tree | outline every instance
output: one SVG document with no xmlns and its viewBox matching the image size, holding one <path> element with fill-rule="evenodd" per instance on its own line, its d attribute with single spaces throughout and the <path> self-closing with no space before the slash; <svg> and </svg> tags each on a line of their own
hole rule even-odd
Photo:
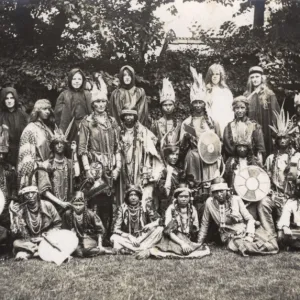
<svg viewBox="0 0 300 300">
<path fill-rule="evenodd" d="M 162 27 L 162 23 L 154 15 L 154 11 L 163 4 L 170 3 L 175 0 L 156 0 L 152 1 L 138 0 L 136 7 L 132 7 L 132 0 L 80 0 L 76 1 L 60 0 L 0 0 L 0 25 L 2 42 L 8 40 L 11 47 L 7 47 L 7 53 L 11 53 L 10 49 L 17 44 L 21 49 L 33 51 L 46 58 L 63 58 L 67 57 L 83 59 L 93 44 L 99 48 L 99 53 L 109 58 L 114 57 L 120 52 L 124 55 L 130 56 L 144 63 L 146 53 L 159 45 L 164 33 Z"/>
<path fill-rule="evenodd" d="M 257 64 L 261 65 L 264 69 L 270 83 L 281 103 L 285 100 L 286 108 L 292 111 L 293 107 L 292 101 L 295 93 L 300 91 L 300 81 L 298 76 L 300 69 L 300 57 L 298 51 L 300 44 L 300 34 L 298 29 L 300 25 L 299 12 L 300 14 L 300 3 L 295 1 L 280 1 L 282 5 L 275 11 L 271 11 L 268 21 L 263 27 L 259 29 L 261 34 L 257 34 L 257 29 L 250 26 L 244 26 L 239 28 L 231 21 L 224 23 L 217 35 L 213 33 L 213 39 L 210 32 L 199 31 L 194 33 L 197 37 L 202 39 L 206 43 L 213 49 L 213 55 L 226 66 L 230 60 L 231 64 L 230 69 L 235 71 L 234 80 L 231 85 L 238 91 L 240 84 L 239 80 L 246 83 L 249 66 Z M 243 6 L 241 12 L 247 8 Z"/>
<path fill-rule="evenodd" d="M 138 63 L 142 67 L 145 63 L 148 52 L 153 51 L 163 40 L 163 23 L 155 17 L 154 12 L 160 5 L 173 2 L 175 0 L 155 0 L 151 1 L 141 0 L 136 1 L 136 6 L 132 7 L 132 0 L 79 0 L 75 1 L 67 0 L 0 0 L 0 37 L 1 41 L 0 54 L 0 88 L 6 85 L 15 85 L 21 93 L 27 94 L 24 103 L 53 91 L 60 91 L 63 80 L 71 67 L 80 66 L 89 71 L 102 69 L 114 73 L 121 63 L 128 62 Z"/>
</svg>

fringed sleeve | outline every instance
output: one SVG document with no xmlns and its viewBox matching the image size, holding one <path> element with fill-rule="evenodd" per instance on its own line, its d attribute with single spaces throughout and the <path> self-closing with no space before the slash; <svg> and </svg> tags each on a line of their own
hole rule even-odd
<svg viewBox="0 0 300 300">
<path fill-rule="evenodd" d="M 88 123 L 89 122 L 85 119 L 80 123 L 79 138 L 78 155 L 81 156 L 85 154 L 86 156 L 88 153 L 88 149 L 90 133 Z"/>
<path fill-rule="evenodd" d="M 258 124 L 256 124 L 255 129 L 253 132 L 253 139 L 255 151 L 255 154 L 257 154 L 257 152 L 265 153 L 266 151 L 265 147 L 264 138 L 261 126 Z"/>
<path fill-rule="evenodd" d="M 18 162 L 18 180 L 19 186 L 24 184 L 28 184 L 27 179 L 28 181 L 28 177 L 32 172 L 34 170 L 37 152 L 36 154 L 36 144 L 35 131 L 34 124 L 30 123 L 24 130 L 21 136 L 20 143 Z"/>
<path fill-rule="evenodd" d="M 124 105 L 122 100 L 121 93 L 120 89 L 116 89 L 112 92 L 110 100 L 110 113 L 115 119 L 119 125 L 121 125 L 121 121 L 120 116 Z"/>
</svg>

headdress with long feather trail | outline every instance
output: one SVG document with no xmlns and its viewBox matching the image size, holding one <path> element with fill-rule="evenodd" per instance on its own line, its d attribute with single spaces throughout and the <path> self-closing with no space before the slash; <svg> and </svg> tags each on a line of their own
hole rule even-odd
<svg viewBox="0 0 300 300">
<path fill-rule="evenodd" d="M 273 121 L 273 125 L 274 126 L 270 125 L 269 126 L 271 129 L 277 136 L 278 137 L 287 136 L 290 134 L 293 127 L 293 123 L 289 117 L 289 115 L 288 111 L 286 116 L 283 108 L 284 104 L 285 103 L 283 103 L 279 113 L 277 111 L 273 111 L 274 114 L 276 118 L 276 125 Z"/>
<path fill-rule="evenodd" d="M 205 85 L 203 81 L 202 74 L 200 73 L 198 74 L 196 70 L 196 69 L 191 66 L 190 65 L 190 70 L 192 74 L 193 79 L 193 83 L 190 90 L 190 97 L 191 103 L 196 100 L 201 100 L 205 102 L 206 102 L 206 90 Z"/>
</svg>

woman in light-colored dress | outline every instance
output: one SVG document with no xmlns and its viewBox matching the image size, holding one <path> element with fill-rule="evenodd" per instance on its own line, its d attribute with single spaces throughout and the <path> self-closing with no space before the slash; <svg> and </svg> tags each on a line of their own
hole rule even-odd
<svg viewBox="0 0 300 300">
<path fill-rule="evenodd" d="M 221 136 L 223 136 L 223 132 L 226 125 L 234 119 L 234 114 L 232 108 L 233 96 L 225 81 L 226 78 L 224 68 L 218 64 L 214 64 L 209 67 L 205 80 L 206 86 L 206 98 L 208 114 L 210 115 L 212 119 L 218 121 L 220 128 L 221 132 Z"/>
</svg>

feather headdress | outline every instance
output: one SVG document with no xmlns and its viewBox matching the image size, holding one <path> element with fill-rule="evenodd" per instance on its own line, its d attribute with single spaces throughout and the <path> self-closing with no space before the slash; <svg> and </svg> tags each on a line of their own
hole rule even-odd
<svg viewBox="0 0 300 300">
<path fill-rule="evenodd" d="M 54 142 L 62 142 L 66 143 L 67 141 L 66 137 L 69 133 L 69 130 L 66 131 L 66 134 L 64 134 L 62 130 L 56 126 L 55 131 L 54 129 L 54 134 L 51 139 L 51 143 Z"/>
<path fill-rule="evenodd" d="M 190 70 L 192 74 L 193 79 L 193 83 L 190 90 L 190 97 L 191 103 L 196 100 L 201 100 L 205 102 L 206 96 L 206 92 L 205 85 L 203 81 L 202 74 L 200 73 L 198 74 L 196 70 L 196 69 L 191 66 L 190 65 Z"/>
<path fill-rule="evenodd" d="M 98 84 L 94 84 L 92 89 L 91 92 L 92 96 L 91 97 L 91 102 L 93 102 L 97 100 L 108 100 L 107 94 L 108 94 L 107 86 L 101 75 L 98 75 L 97 79 L 96 77 L 97 83 Z"/>
<path fill-rule="evenodd" d="M 163 81 L 163 86 L 161 91 L 160 92 L 160 103 L 162 103 L 168 100 L 174 102 L 174 104 L 176 100 L 175 97 L 175 92 L 172 85 L 171 80 L 170 82 L 168 78 L 164 78 Z"/>
<path fill-rule="evenodd" d="M 277 136 L 278 137 L 285 136 L 289 135 L 293 127 L 293 123 L 289 117 L 289 113 L 287 111 L 287 115 L 285 117 L 285 112 L 283 108 L 284 104 L 285 103 L 283 103 L 279 114 L 277 111 L 273 111 L 274 114 L 276 118 L 276 125 L 273 121 L 273 126 L 269 125 L 269 126 L 274 132 Z"/>
</svg>

